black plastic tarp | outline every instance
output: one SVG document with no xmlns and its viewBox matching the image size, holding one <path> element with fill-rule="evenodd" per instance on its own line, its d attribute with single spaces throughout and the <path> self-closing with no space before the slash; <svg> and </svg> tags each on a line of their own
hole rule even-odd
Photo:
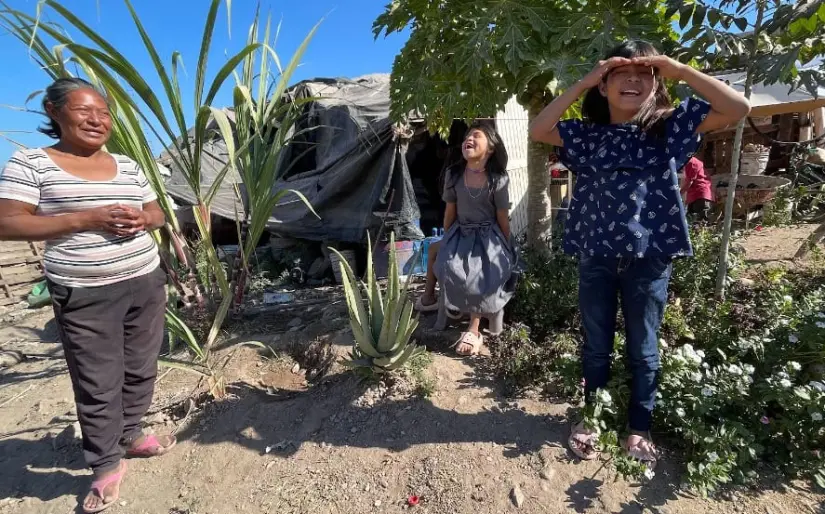
<svg viewBox="0 0 825 514">
<path fill-rule="evenodd" d="M 363 242 L 369 229 L 375 232 L 386 213 L 392 228 L 409 237 L 421 236 L 412 223 L 420 216 L 406 160 L 407 132 L 389 122 L 389 75 L 371 75 L 355 79 L 318 79 L 301 82 L 290 89 L 288 94 L 295 98 L 311 98 L 293 129 L 294 140 L 281 154 L 279 169 L 280 178 L 274 190 L 289 189 L 301 192 L 309 201 L 320 218 L 316 217 L 295 195 L 286 195 L 274 210 L 268 224 L 270 231 L 280 236 L 319 241 Z M 214 214 L 234 220 L 236 212 L 243 212 L 236 190 L 236 183 L 243 197 L 241 179 L 229 173 L 211 207 Z M 204 191 L 227 160 L 222 140 L 208 146 L 208 152 L 204 157 Z M 167 155 L 161 162 L 172 170 L 172 177 L 167 184 L 170 195 L 181 202 L 192 203 L 195 197 Z"/>
</svg>

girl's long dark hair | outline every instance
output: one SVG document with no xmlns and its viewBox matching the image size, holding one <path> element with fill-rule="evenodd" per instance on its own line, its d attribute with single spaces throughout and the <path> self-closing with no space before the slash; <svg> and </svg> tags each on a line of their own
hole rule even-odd
<svg viewBox="0 0 825 514">
<path fill-rule="evenodd" d="M 642 106 L 631 122 L 637 125 L 644 131 L 659 136 L 664 135 L 664 121 L 671 112 L 673 105 L 666 87 L 665 81 L 660 78 L 656 70 L 655 77 L 654 93 Z M 597 124 L 610 124 L 611 120 L 608 100 L 601 92 L 598 86 L 589 90 L 585 97 L 582 107 L 582 114 L 586 121 Z M 657 49 L 650 43 L 638 40 L 624 42 L 610 51 L 606 58 L 619 57 L 628 58 L 645 57 L 659 55 Z M 602 81 L 607 81 L 607 74 Z"/>
<path fill-rule="evenodd" d="M 466 132 L 461 142 L 465 141 L 472 131 L 477 130 L 481 131 L 485 136 L 488 142 L 488 146 L 493 152 L 487 162 L 487 170 L 491 177 L 493 183 L 500 178 L 507 175 L 508 156 L 505 145 L 497 132 L 493 122 L 485 123 L 481 121 L 475 121 L 470 126 Z"/>
<path fill-rule="evenodd" d="M 481 121 L 476 120 L 469 127 L 461 140 L 461 146 L 473 130 L 479 130 L 484 134 L 493 153 L 488 160 L 486 169 L 490 177 L 490 186 L 491 192 L 496 191 L 499 180 L 503 177 L 507 175 L 508 157 L 506 148 L 502 140 L 495 127 L 494 121 L 490 120 Z M 450 176 L 450 184 L 453 188 L 463 176 L 466 163 L 462 157 L 448 167 L 443 171 Z"/>
</svg>

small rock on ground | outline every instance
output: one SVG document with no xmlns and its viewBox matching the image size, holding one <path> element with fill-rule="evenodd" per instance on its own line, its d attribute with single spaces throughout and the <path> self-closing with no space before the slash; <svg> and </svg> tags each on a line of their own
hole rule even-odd
<svg viewBox="0 0 825 514">
<path fill-rule="evenodd" d="M 540 478 L 544 480 L 552 480 L 552 479 L 555 475 L 555 470 L 551 468 L 548 467 L 541 470 L 540 474 Z"/>
<path fill-rule="evenodd" d="M 511 491 L 510 496 L 513 503 L 518 508 L 522 507 L 525 501 L 525 497 L 523 492 L 520 487 L 521 486 L 515 485 Z"/>
</svg>

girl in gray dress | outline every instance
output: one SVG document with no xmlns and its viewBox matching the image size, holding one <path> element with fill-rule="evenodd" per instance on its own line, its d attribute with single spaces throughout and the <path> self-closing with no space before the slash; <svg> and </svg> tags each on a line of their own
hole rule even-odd
<svg viewBox="0 0 825 514">
<path fill-rule="evenodd" d="M 463 162 L 448 169 L 445 179 L 443 198 L 447 205 L 444 218 L 445 234 L 440 245 L 434 268 L 446 306 L 451 309 L 470 314 L 471 318 L 469 326 L 456 343 L 458 353 L 462 355 L 478 354 L 483 341 L 479 328 L 481 316 L 499 312 L 512 297 L 515 287 L 515 267 L 517 258 L 510 231 L 509 216 L 509 179 L 506 173 L 507 161 L 506 151 L 498 135 L 491 126 L 475 123 L 469 129 L 462 145 Z"/>
</svg>

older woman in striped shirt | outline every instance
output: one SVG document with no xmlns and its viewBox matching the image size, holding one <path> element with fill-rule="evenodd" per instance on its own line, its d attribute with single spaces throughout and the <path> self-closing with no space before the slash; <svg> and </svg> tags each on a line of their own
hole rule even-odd
<svg viewBox="0 0 825 514">
<path fill-rule="evenodd" d="M 120 484 L 126 468 L 123 456 L 145 457 L 163 454 L 176 443 L 172 436 L 143 435 L 140 422 L 151 403 L 164 327 L 166 275 L 159 265 L 159 252 L 149 232 L 164 225 L 165 219 L 144 173 L 134 161 L 125 156 L 109 154 L 103 148 L 110 136 L 112 121 L 106 99 L 88 82 L 75 78 L 59 79 L 46 90 L 43 106 L 50 120 L 40 131 L 59 141 L 51 147 L 17 151 L 0 174 L 0 240 L 46 241 L 44 265 L 60 335 L 73 386 L 79 421 L 82 429 L 84 455 L 95 476 L 90 490 L 83 503 L 83 512 L 100 512 L 118 500 Z"/>
</svg>

